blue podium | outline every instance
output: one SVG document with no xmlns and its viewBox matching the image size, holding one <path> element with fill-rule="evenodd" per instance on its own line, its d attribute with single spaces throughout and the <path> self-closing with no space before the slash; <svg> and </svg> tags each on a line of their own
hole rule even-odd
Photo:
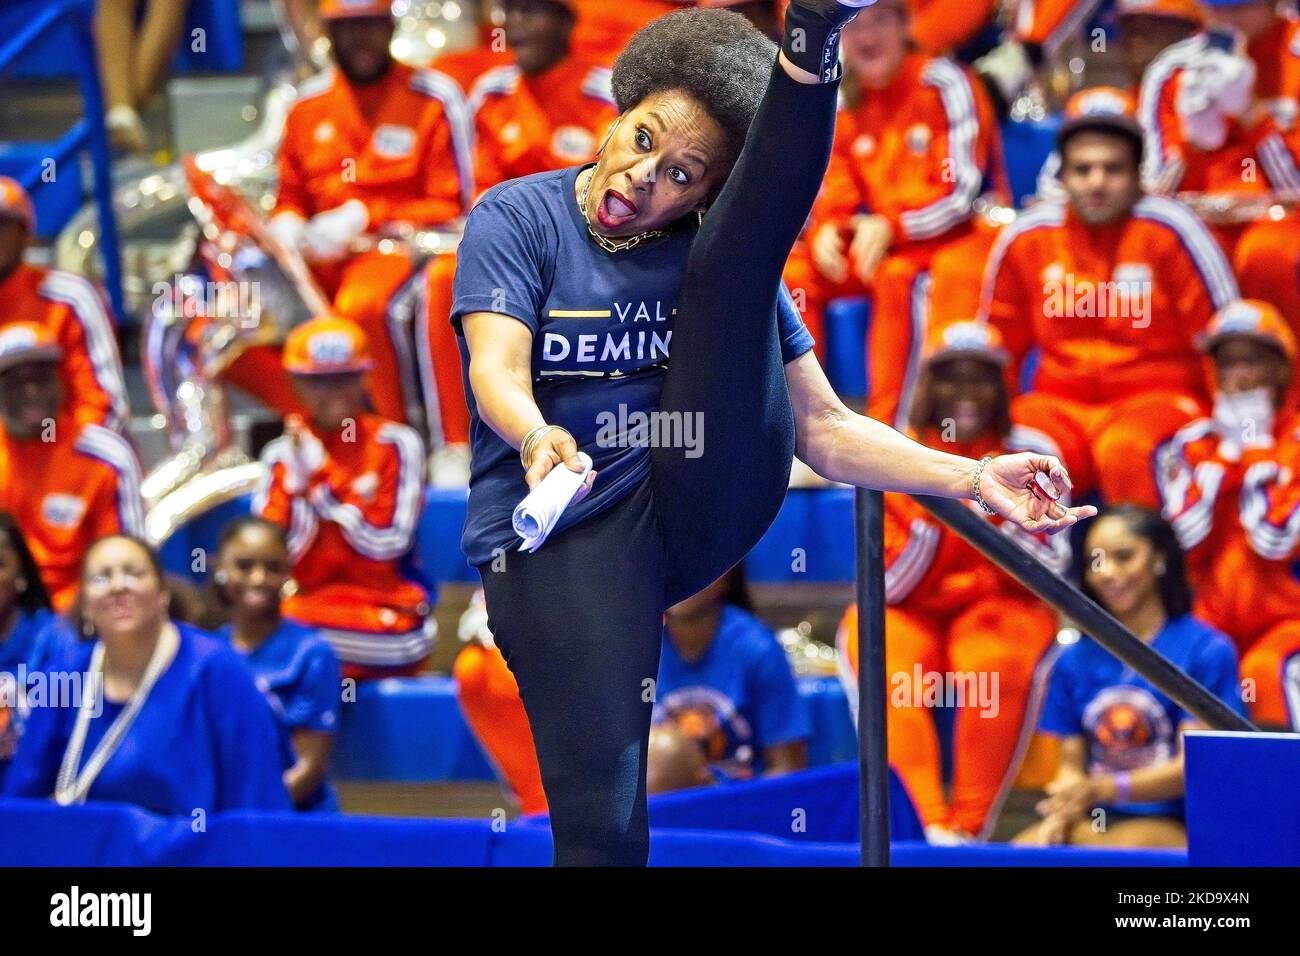
<svg viewBox="0 0 1300 956">
<path fill-rule="evenodd" d="M 1186 752 L 1186 811 L 1188 834 L 1188 864 L 1195 866 L 1300 866 L 1300 734 L 1200 731 L 1187 733 L 1183 739 Z"/>
</svg>

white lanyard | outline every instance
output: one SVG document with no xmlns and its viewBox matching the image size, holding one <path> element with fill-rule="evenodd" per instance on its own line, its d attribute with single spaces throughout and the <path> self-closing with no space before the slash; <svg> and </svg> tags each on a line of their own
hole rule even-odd
<svg viewBox="0 0 1300 956">
<path fill-rule="evenodd" d="M 178 643 L 178 636 L 173 626 L 169 623 L 164 625 L 145 672 L 122 712 L 114 720 L 79 774 L 78 771 L 95 702 L 103 689 L 102 667 L 105 649 L 102 641 L 97 642 L 92 654 L 89 669 L 90 687 L 84 689 L 79 713 L 60 768 L 55 789 L 55 800 L 59 805 L 83 804 L 91 787 L 103 768 L 117 751 L 171 657 Z"/>
</svg>

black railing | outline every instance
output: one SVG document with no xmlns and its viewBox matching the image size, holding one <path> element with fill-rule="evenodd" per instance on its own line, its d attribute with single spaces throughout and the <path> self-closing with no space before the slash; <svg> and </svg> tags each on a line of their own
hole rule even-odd
<svg viewBox="0 0 1300 956">
<path fill-rule="evenodd" d="M 916 500 L 940 521 L 1149 682 L 1185 710 L 1212 729 L 1250 732 L 1258 729 L 1130 631 L 1071 582 L 1052 571 L 969 507 L 953 500 L 916 496 Z M 884 608 L 883 494 L 858 488 L 855 499 L 859 662 L 858 671 L 858 722 L 863 866 L 886 866 L 889 860 L 888 785 Z"/>
</svg>

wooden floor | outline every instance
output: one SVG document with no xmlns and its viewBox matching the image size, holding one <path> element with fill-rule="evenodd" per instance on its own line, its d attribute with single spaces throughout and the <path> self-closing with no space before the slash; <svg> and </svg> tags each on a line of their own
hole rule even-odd
<svg viewBox="0 0 1300 956">
<path fill-rule="evenodd" d="M 505 809 L 508 819 L 517 816 L 516 807 L 496 782 L 409 783 L 382 781 L 340 781 L 336 784 L 344 812 L 359 815 L 416 818 L 489 818 L 496 809 Z"/>
</svg>

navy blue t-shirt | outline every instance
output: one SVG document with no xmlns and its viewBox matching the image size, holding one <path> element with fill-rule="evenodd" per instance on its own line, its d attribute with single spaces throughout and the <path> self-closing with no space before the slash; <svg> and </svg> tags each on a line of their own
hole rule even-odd
<svg viewBox="0 0 1300 956">
<path fill-rule="evenodd" d="M 810 718 L 785 652 L 772 630 L 762 621 L 738 607 L 724 605 L 715 637 L 702 658 L 690 663 L 680 656 L 665 627 L 652 719 L 655 724 L 670 723 L 699 743 L 715 775 L 724 780 L 748 779 L 763 772 L 763 749 L 774 745 L 805 740 L 811 735 Z"/>
<path fill-rule="evenodd" d="M 517 453 L 480 419 L 468 379 L 468 350 L 460 323 L 464 315 L 486 311 L 512 316 L 525 324 L 534 334 L 532 370 L 534 398 L 547 422 L 567 428 L 599 472 L 589 497 L 565 511 L 557 531 L 615 505 L 649 474 L 650 458 L 644 419 L 636 417 L 657 411 L 671 343 L 673 320 L 694 227 L 678 226 L 665 238 L 626 252 L 608 253 L 593 241 L 576 205 L 575 185 L 582 166 L 512 180 L 490 189 L 471 212 L 459 250 L 451 320 L 457 332 L 471 421 L 472 460 L 468 516 L 461 545 L 473 567 L 491 560 L 496 549 L 517 550 L 520 541 L 511 524 L 511 512 L 528 491 Z M 782 294 L 778 308 L 782 356 L 787 363 L 813 349 L 813 340 L 788 294 Z"/>
<path fill-rule="evenodd" d="M 1184 722 L 1195 718 L 1087 636 L 1064 650 L 1054 664 L 1040 722 L 1041 731 L 1061 737 L 1085 735 L 1088 746 L 1087 773 L 1092 774 L 1132 771 L 1174 758 L 1179 750 L 1178 730 Z M 1239 690 L 1236 651 L 1228 637 L 1189 614 L 1167 621 L 1150 645 L 1244 717 L 1245 707 Z M 1120 805 L 1117 809 L 1133 814 L 1182 817 L 1184 801 L 1178 799 L 1153 803 Z"/>
</svg>

